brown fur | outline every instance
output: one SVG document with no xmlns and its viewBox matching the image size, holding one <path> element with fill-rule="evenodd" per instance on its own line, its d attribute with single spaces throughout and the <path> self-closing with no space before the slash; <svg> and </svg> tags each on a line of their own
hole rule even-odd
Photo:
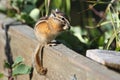
<svg viewBox="0 0 120 80">
<path fill-rule="evenodd" d="M 34 30 L 35 30 L 35 34 L 40 43 L 36 50 L 34 54 L 34 62 L 35 66 L 34 66 L 38 73 L 44 75 L 47 73 L 47 69 L 43 67 L 43 52 L 42 52 L 45 45 L 50 43 L 54 38 L 55 40 L 56 35 L 57 36 L 62 32 L 68 29 L 70 28 L 68 27 L 70 27 L 68 22 L 67 19 L 63 18 L 65 19 L 63 21 L 61 18 L 65 17 L 61 15 L 54 11 L 54 15 L 55 15 L 57 16 L 53 16 L 53 15 L 46 18 L 42 18 L 41 20 L 36 23 Z M 63 27 L 66 26 L 66 28 Z"/>
</svg>

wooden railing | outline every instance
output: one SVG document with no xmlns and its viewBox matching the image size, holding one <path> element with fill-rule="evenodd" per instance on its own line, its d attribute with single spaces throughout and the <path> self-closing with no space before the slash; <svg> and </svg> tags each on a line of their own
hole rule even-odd
<svg viewBox="0 0 120 80">
<path fill-rule="evenodd" d="M 38 75 L 34 70 L 33 79 L 34 80 L 119 80 L 120 78 L 120 74 L 108 69 L 105 67 L 89 59 L 73 51 L 62 44 L 57 44 L 59 45 L 50 47 L 46 46 L 44 50 L 44 68 L 45 66 L 48 70 L 48 72 L 46 76 L 42 76 Z M 11 25 L 7 31 L 8 35 L 8 37 L 10 37 L 9 45 L 10 49 L 13 59 L 14 59 L 18 56 L 20 56 L 24 57 L 25 64 L 31 66 L 32 58 L 32 54 L 38 43 L 34 35 L 33 29 L 26 25 L 22 24 L 19 25 L 17 24 L 13 25 Z M 6 24 L 16 21 L 13 19 L 9 18 L 2 14 L 0 14 L 0 57 L 1 55 L 0 62 L 0 72 L 4 72 L 4 67 L 3 69 L 4 60 L 6 59 L 5 50 L 6 40 L 5 28 L 1 26 L 3 25 L 1 24 Z M 22 75 L 17 77 L 17 80 L 29 80 L 29 75 Z"/>
</svg>

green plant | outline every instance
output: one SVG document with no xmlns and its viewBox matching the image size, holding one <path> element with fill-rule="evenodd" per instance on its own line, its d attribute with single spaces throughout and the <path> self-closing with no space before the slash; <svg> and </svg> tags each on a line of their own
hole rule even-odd
<svg viewBox="0 0 120 80">
<path fill-rule="evenodd" d="M 109 40 L 107 45 L 107 49 L 109 49 L 110 46 L 114 39 L 115 39 L 116 44 L 116 48 L 114 49 L 119 50 L 120 50 L 120 35 L 119 37 L 120 31 L 119 33 L 120 27 L 120 21 L 119 17 L 118 13 L 119 15 L 119 10 L 120 6 L 118 5 L 120 5 L 120 1 L 117 2 L 111 5 L 109 4 L 111 6 L 108 6 L 108 15 L 110 15 L 110 19 L 109 19 L 113 28 L 113 33 L 110 38 L 110 40 Z M 116 6 L 112 6 L 115 4 L 116 4 Z"/>
<path fill-rule="evenodd" d="M 114 46 L 115 50 L 120 50 L 120 35 L 119 37 L 120 33 L 119 31 L 120 29 L 120 22 L 119 15 L 120 1 L 111 0 L 111 1 L 108 5 L 105 12 L 106 16 L 106 20 L 104 22 L 103 20 L 96 26 L 100 26 L 99 25 L 103 27 L 108 27 L 109 31 L 105 32 L 107 34 L 106 37 L 106 44 L 107 44 L 105 48 L 106 49 L 113 49 Z M 112 47 L 110 46 L 115 45 Z"/>
<path fill-rule="evenodd" d="M 38 0 L 8 0 L 7 2 L 7 6 L 10 6 L 6 9 L 3 8 L 5 7 L 0 7 L 0 11 L 4 12 L 5 13 L 9 16 L 11 17 L 15 17 L 16 19 L 28 24 L 28 25 L 33 26 L 34 26 L 35 22 L 41 17 L 46 15 L 44 14 L 48 15 L 50 10 L 52 9 L 56 9 L 56 8 L 61 10 L 67 13 L 67 15 L 69 15 L 70 9 L 70 0 L 63 0 L 65 1 L 59 0 L 46 0 L 42 1 Z"/>
<path fill-rule="evenodd" d="M 30 74 L 31 70 L 31 67 L 26 65 L 23 63 L 24 59 L 20 56 L 18 56 L 15 60 L 13 65 L 12 63 L 12 77 L 18 76 L 19 75 Z M 5 62 L 4 67 L 8 69 L 11 69 L 11 67 L 9 63 L 7 62 Z M 3 78 L 4 76 L 4 74 L 2 73 L 0 73 L 0 78 Z"/>
<path fill-rule="evenodd" d="M 87 8 L 89 9 L 84 9 L 78 13 L 83 14 L 84 19 L 80 19 L 83 21 L 83 25 L 78 26 L 74 26 L 71 30 L 75 36 L 77 36 L 80 42 L 82 42 L 82 44 L 78 44 L 77 46 L 81 45 L 79 46 L 81 46 L 80 52 L 79 50 L 80 54 L 82 50 L 81 49 L 85 49 L 83 51 L 86 51 L 88 49 L 95 49 L 93 48 L 105 49 L 120 50 L 120 31 L 119 33 L 120 27 L 120 1 L 118 0 L 104 1 L 98 0 L 100 1 L 87 1 L 87 4 L 93 5 Z M 102 6 L 102 8 L 105 4 L 106 6 L 107 7 L 103 9 L 105 10 L 100 11 L 99 9 L 99 7 L 97 11 L 96 7 Z M 99 17 L 99 20 L 98 18 L 96 19 L 95 20 L 96 16 L 95 18 L 94 16 L 95 15 Z M 93 12 L 94 14 L 93 16 Z M 82 52 L 84 53 L 86 52 Z M 97 22 L 97 20 L 98 19 L 98 20 Z"/>
<path fill-rule="evenodd" d="M 16 58 L 13 65 L 12 66 L 13 72 L 13 76 L 15 76 L 25 74 L 29 74 L 31 70 L 31 67 L 28 66 L 23 63 L 24 59 L 23 58 L 19 56 L 19 57 Z"/>
</svg>

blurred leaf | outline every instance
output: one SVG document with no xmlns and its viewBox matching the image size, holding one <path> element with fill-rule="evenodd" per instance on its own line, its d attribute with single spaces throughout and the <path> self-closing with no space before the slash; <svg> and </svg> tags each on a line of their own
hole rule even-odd
<svg viewBox="0 0 120 80">
<path fill-rule="evenodd" d="M 12 0 L 11 3 L 12 7 L 15 7 L 21 9 L 23 6 L 24 0 Z"/>
<path fill-rule="evenodd" d="M 7 15 L 10 17 L 14 17 L 16 13 L 15 10 L 9 9 L 7 11 Z"/>
<path fill-rule="evenodd" d="M 35 5 L 37 1 L 38 0 L 25 0 L 26 2 L 30 2 Z"/>
<path fill-rule="evenodd" d="M 0 73 L 0 78 L 3 78 L 4 76 L 4 74 L 2 73 Z"/>
<path fill-rule="evenodd" d="M 11 67 L 9 63 L 5 61 L 4 64 L 4 68 L 10 68 Z"/>
<path fill-rule="evenodd" d="M 16 58 L 13 65 L 12 66 L 13 68 L 17 65 L 23 62 L 23 57 L 20 56 Z"/>
<path fill-rule="evenodd" d="M 112 22 L 110 21 L 104 21 L 104 22 L 97 24 L 97 26 L 95 27 L 102 26 L 106 25 Z"/>
<path fill-rule="evenodd" d="M 120 51 L 120 47 L 118 47 L 114 50 L 119 51 Z"/>
<path fill-rule="evenodd" d="M 77 36 L 76 38 L 75 34 L 74 36 L 72 32 L 68 31 L 69 32 L 65 32 L 60 35 L 55 39 L 60 42 L 61 42 L 68 47 L 78 52 L 81 52 L 79 53 L 85 52 L 85 45 L 87 45 L 81 42 L 80 41 L 78 38 Z M 68 35 L 69 35 L 69 36 L 68 37 Z"/>
<path fill-rule="evenodd" d="M 104 35 L 100 36 L 98 42 L 99 46 L 103 46 L 104 44 L 104 36 L 102 36 Z"/>
<path fill-rule="evenodd" d="M 113 33 L 113 34 L 110 38 L 107 44 L 106 50 L 107 48 L 108 50 L 115 37 L 115 33 Z"/>
<path fill-rule="evenodd" d="M 36 8 L 32 10 L 29 15 L 30 15 L 31 18 L 36 21 L 40 18 L 39 17 L 40 12 L 38 8 Z"/>
<path fill-rule="evenodd" d="M 61 6 L 63 1 L 61 0 L 52 0 L 51 3 L 52 10 L 53 9 L 57 9 L 55 8 L 60 9 Z M 56 5 L 56 3 L 57 3 L 57 4 Z"/>
<path fill-rule="evenodd" d="M 4 6 L 0 4 L 0 11 L 4 11 L 3 12 L 7 10 L 8 9 Z"/>
<path fill-rule="evenodd" d="M 49 11 L 50 1 L 52 0 L 45 0 L 45 4 L 46 16 L 48 15 Z"/>
<path fill-rule="evenodd" d="M 85 39 L 81 36 L 86 34 L 86 31 L 81 29 L 79 26 L 74 27 L 76 26 L 72 27 L 71 30 L 72 32 L 73 30 L 73 34 L 78 37 L 81 42 L 86 43 L 87 43 L 87 39 Z"/>
<path fill-rule="evenodd" d="M 87 1 L 85 2 L 92 3 L 103 4 L 109 4 L 111 2 L 107 2 L 103 1 L 105 2 L 98 0 L 99 1 L 94 1 L 90 0 L 92 1 Z"/>
<path fill-rule="evenodd" d="M 32 9 L 33 11 L 33 9 L 37 7 L 34 5 L 26 4 L 25 6 L 24 4 L 24 9 L 22 10 L 23 12 L 30 13 Z"/>
<path fill-rule="evenodd" d="M 13 70 L 13 76 L 21 75 L 25 74 L 29 74 L 31 70 L 31 67 L 27 66 L 24 64 L 20 64 L 16 66 Z"/>
<path fill-rule="evenodd" d="M 35 22 L 27 13 L 21 13 L 21 15 L 16 16 L 20 19 L 19 20 L 23 21 L 23 22 L 28 24 L 28 25 L 32 26 L 36 23 Z"/>
<path fill-rule="evenodd" d="M 71 2 L 70 1 L 72 0 L 65 0 L 66 2 L 65 1 L 66 5 L 66 11 L 67 15 L 69 15 L 71 6 Z"/>
</svg>

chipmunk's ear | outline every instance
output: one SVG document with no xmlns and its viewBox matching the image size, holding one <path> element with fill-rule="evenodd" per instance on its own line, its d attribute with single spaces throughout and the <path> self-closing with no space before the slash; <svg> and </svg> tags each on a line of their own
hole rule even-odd
<svg viewBox="0 0 120 80">
<path fill-rule="evenodd" d="M 51 15 L 50 16 L 58 17 L 57 16 L 57 15 L 64 16 L 64 13 L 59 10 L 60 9 L 56 9 L 51 11 Z"/>
<path fill-rule="evenodd" d="M 57 10 L 52 10 L 51 13 L 50 17 L 51 16 L 56 17 L 57 16 L 56 11 Z"/>
</svg>

